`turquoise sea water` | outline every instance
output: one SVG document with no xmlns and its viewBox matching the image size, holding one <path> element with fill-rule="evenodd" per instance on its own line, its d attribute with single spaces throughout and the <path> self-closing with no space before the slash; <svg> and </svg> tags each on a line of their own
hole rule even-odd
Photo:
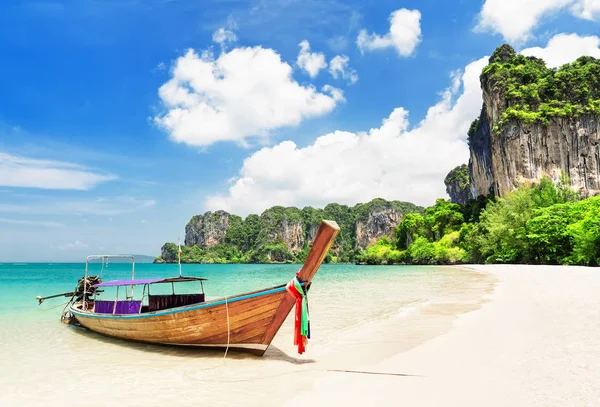
<svg viewBox="0 0 600 407">
<path fill-rule="evenodd" d="M 51 405 L 73 402 L 73 394 L 86 400 L 87 405 L 129 405 L 160 406 L 170 404 L 175 397 L 180 405 L 279 405 L 291 387 L 297 387 L 300 379 L 308 387 L 313 373 L 325 367 L 344 368 L 389 356 L 449 329 L 455 314 L 475 307 L 491 283 L 481 274 L 449 267 L 323 265 L 315 277 L 310 291 L 311 337 L 306 354 L 298 356 L 292 342 L 293 322 L 289 317 L 263 358 L 231 352 L 224 361 L 222 351 L 137 344 L 101 336 L 81 328 L 69 327 L 59 322 L 64 297 L 48 300 L 39 306 L 35 297 L 71 291 L 85 271 L 85 264 L 50 264 L 0 263 L 0 359 L 4 368 L 0 370 L 0 405 Z M 284 284 L 291 280 L 301 265 L 182 265 L 183 274 L 208 278 L 204 285 L 208 299 Z M 173 264 L 135 264 L 135 278 L 169 277 L 178 275 L 178 266 Z M 114 263 L 103 270 L 103 281 L 131 278 L 131 265 Z M 89 274 L 100 274 L 100 264 L 93 264 Z"/>
<path fill-rule="evenodd" d="M 43 297 L 59 293 L 73 291 L 79 278 L 85 274 L 85 264 L 69 263 L 0 263 L 0 314 L 27 316 L 38 315 L 40 310 L 67 301 L 61 297 L 48 300 L 39 308 L 35 297 L 39 295 Z M 209 280 L 204 283 L 207 297 L 230 295 L 286 283 L 301 265 L 194 265 L 182 265 L 182 275 L 204 277 Z M 135 279 L 149 278 L 174 277 L 179 275 L 178 264 L 135 264 Z M 122 263 L 109 264 L 103 268 L 100 264 L 90 264 L 89 275 L 103 275 L 103 281 L 131 278 L 131 265 Z M 188 288 L 182 284 L 183 289 Z"/>
<path fill-rule="evenodd" d="M 59 305 L 68 299 L 62 297 L 47 300 L 39 307 L 35 297 L 39 295 L 43 297 L 73 290 L 85 271 L 85 264 L 71 263 L 0 263 L 0 318 L 24 318 L 42 321 L 60 316 L 60 308 L 53 312 L 51 308 Z M 414 286 L 408 291 L 393 296 L 383 295 L 380 306 L 374 307 L 382 311 L 397 309 L 409 300 L 418 300 L 427 295 L 427 291 L 434 290 L 449 274 L 440 274 L 439 270 L 452 270 L 447 268 L 430 268 L 403 266 L 391 267 L 343 265 L 323 265 L 315 277 L 311 295 L 316 292 L 330 292 L 333 296 L 352 297 L 354 291 L 357 298 L 373 293 L 389 284 L 391 288 L 400 283 L 409 289 L 417 279 L 422 285 L 417 291 Z M 276 265 L 253 264 L 243 265 L 214 265 L 184 264 L 182 268 L 182 275 L 203 277 L 209 279 L 203 284 L 208 298 L 215 298 L 237 294 L 287 283 L 301 266 L 296 264 Z M 178 264 L 135 264 L 135 279 L 173 277 L 179 274 Z M 103 274 L 103 281 L 131 278 L 131 264 L 116 263 L 103 267 L 99 263 L 89 265 L 89 275 Z M 105 297 L 110 300 L 113 294 L 108 287 Z M 369 300 L 379 302 L 377 296 Z M 190 286 L 180 285 L 185 290 Z"/>
<path fill-rule="evenodd" d="M 72 291 L 85 272 L 85 264 L 71 263 L 0 263 L 0 314 L 5 318 L 31 318 L 43 320 L 49 317 L 45 311 L 68 300 L 62 297 L 46 300 L 42 306 L 38 306 L 35 296 L 47 296 L 59 293 Z M 209 265 L 183 264 L 182 275 L 203 277 L 209 280 L 203 283 L 208 298 L 237 294 L 287 283 L 301 266 L 296 264 L 276 265 Z M 374 283 L 379 285 L 387 281 L 402 278 L 408 283 L 416 276 L 426 277 L 424 268 L 412 267 L 371 267 L 348 265 L 323 265 L 314 279 L 314 286 L 338 291 L 361 283 L 365 284 Z M 178 264 L 135 264 L 135 279 L 149 278 L 173 277 L 179 274 Z M 103 267 L 97 263 L 90 264 L 89 275 L 103 275 L 103 281 L 131 278 L 131 264 L 116 263 Z M 60 314 L 58 311 L 50 313 L 54 317 Z M 183 285 L 183 289 L 189 288 Z"/>
</svg>

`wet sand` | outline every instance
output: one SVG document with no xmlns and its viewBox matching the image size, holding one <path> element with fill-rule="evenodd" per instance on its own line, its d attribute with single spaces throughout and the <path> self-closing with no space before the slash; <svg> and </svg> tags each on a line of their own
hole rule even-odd
<svg viewBox="0 0 600 407">
<path fill-rule="evenodd" d="M 454 323 L 452 329 L 407 351 L 401 351 L 381 362 L 363 364 L 352 369 L 366 373 L 328 371 L 315 381 L 308 391 L 300 393 L 285 405 L 292 406 L 310 405 L 385 406 L 597 406 L 600 399 L 600 276 L 600 269 L 577 267 L 547 266 L 468 266 L 473 269 L 494 275 L 499 281 L 480 309 L 462 314 Z"/>
</svg>

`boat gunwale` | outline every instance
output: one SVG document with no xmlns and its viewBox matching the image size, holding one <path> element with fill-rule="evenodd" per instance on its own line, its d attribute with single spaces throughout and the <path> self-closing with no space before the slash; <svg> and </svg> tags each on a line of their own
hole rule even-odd
<svg viewBox="0 0 600 407">
<path fill-rule="evenodd" d="M 231 303 L 284 291 L 286 290 L 286 284 L 278 286 L 236 295 L 231 297 L 225 297 L 201 303 L 188 305 L 150 312 L 135 314 L 100 314 L 92 312 L 79 310 L 75 308 L 73 303 L 69 304 L 69 309 L 75 316 L 79 316 L 93 318 L 118 319 L 126 319 L 149 318 L 179 313 L 217 306 L 227 303 Z"/>
</svg>

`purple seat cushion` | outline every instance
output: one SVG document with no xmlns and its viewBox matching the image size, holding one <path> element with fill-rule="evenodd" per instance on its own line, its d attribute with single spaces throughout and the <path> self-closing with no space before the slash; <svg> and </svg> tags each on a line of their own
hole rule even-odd
<svg viewBox="0 0 600 407">
<path fill-rule="evenodd" d="M 106 314 L 111 314 L 113 313 L 114 305 L 114 301 L 96 300 L 94 303 L 94 311 L 95 313 Z"/>
<path fill-rule="evenodd" d="M 140 311 L 141 305 L 141 301 L 117 301 L 115 312 L 115 314 L 138 314 Z"/>
</svg>

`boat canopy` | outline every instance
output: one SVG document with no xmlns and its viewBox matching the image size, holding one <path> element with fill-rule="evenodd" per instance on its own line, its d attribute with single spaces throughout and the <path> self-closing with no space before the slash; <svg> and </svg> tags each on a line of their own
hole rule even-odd
<svg viewBox="0 0 600 407">
<path fill-rule="evenodd" d="M 196 277 L 175 277 L 173 278 L 164 278 L 146 279 L 124 280 L 116 280 L 99 283 L 94 285 L 93 287 L 110 287 L 115 286 L 138 285 L 142 285 L 160 283 L 190 282 L 193 281 L 204 281 L 208 279 Z"/>
</svg>

